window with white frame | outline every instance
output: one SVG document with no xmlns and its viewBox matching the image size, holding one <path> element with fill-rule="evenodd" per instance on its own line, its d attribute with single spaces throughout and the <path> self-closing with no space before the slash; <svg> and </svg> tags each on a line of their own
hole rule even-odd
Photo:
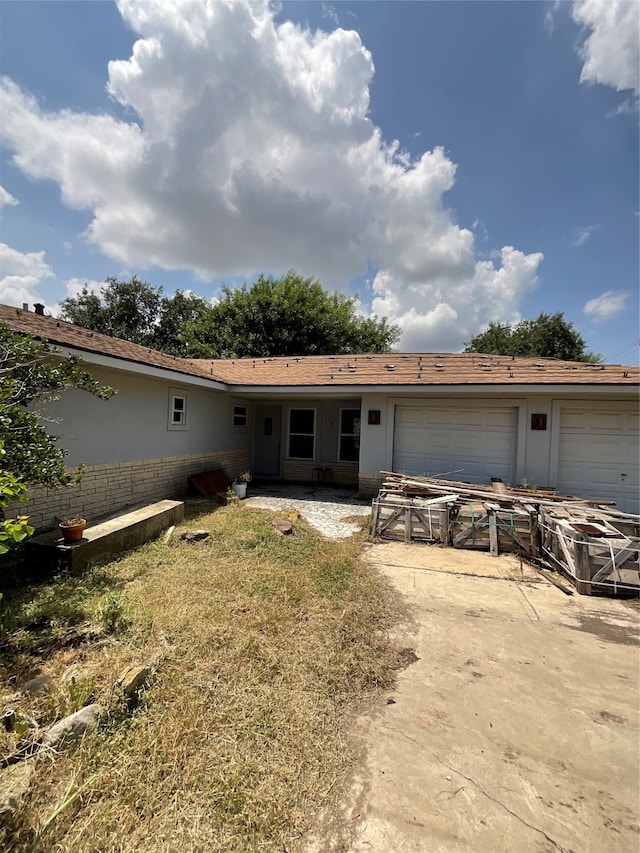
<svg viewBox="0 0 640 853">
<path fill-rule="evenodd" d="M 308 459 L 314 459 L 315 449 L 315 409 L 301 408 L 292 408 L 289 412 L 289 435 L 288 454 L 289 458 Z"/>
<path fill-rule="evenodd" d="M 248 407 L 245 405 L 233 405 L 233 427 L 246 428 L 248 423 Z"/>
<path fill-rule="evenodd" d="M 187 421 L 187 397 L 186 392 L 175 389 L 170 389 L 169 398 L 169 406 L 168 429 L 173 430 L 183 430 L 188 428 Z"/>
<path fill-rule="evenodd" d="M 340 409 L 339 461 L 359 461 L 360 443 L 361 413 L 360 409 L 345 409 Z"/>
</svg>

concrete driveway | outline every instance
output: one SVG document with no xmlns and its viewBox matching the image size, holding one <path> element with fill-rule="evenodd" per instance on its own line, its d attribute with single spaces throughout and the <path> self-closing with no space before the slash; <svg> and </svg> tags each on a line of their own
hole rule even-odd
<svg viewBox="0 0 640 853">
<path fill-rule="evenodd" d="M 639 772 L 638 733 L 638 603 L 576 596 L 568 597 L 512 556 L 500 557 L 428 546 L 388 543 L 369 546 L 364 555 L 386 575 L 408 603 L 412 621 L 397 640 L 414 648 L 419 659 L 400 674 L 396 688 L 379 708 L 359 723 L 363 757 L 341 806 L 310 846 L 310 850 L 447 853 L 487 851 L 600 853 L 638 851 Z"/>
</svg>

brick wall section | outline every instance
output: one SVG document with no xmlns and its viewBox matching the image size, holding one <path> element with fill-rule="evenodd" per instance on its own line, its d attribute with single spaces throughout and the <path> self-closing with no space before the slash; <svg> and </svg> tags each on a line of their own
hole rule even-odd
<svg viewBox="0 0 640 853">
<path fill-rule="evenodd" d="M 314 482 L 319 479 L 314 469 L 322 468 L 323 464 L 312 460 L 285 459 L 283 463 L 283 479 L 292 482 Z M 320 472 L 319 481 L 341 486 L 356 486 L 358 482 L 358 462 L 331 462 L 324 463 L 324 468 L 331 471 L 331 480 L 328 474 L 325 480 Z"/>
<path fill-rule="evenodd" d="M 371 498 L 376 497 L 384 479 L 381 474 L 359 474 L 358 481 L 360 496 L 364 498 Z"/>
<path fill-rule="evenodd" d="M 79 516 L 91 519 L 123 510 L 127 507 L 164 499 L 178 498 L 186 495 L 189 475 L 216 468 L 222 468 L 230 480 L 242 472 L 249 469 L 249 451 L 245 449 L 234 450 L 86 466 L 80 485 L 74 487 L 55 489 L 36 487 L 29 490 L 29 502 L 25 505 L 14 505 L 6 510 L 7 515 L 27 514 L 32 525 L 37 529 L 48 528 L 55 525 L 60 518 Z"/>
</svg>

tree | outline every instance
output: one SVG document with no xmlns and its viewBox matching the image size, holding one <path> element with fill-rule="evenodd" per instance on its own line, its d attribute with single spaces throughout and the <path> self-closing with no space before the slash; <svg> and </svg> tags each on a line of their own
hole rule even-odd
<svg viewBox="0 0 640 853">
<path fill-rule="evenodd" d="M 173 297 L 162 297 L 160 304 L 157 324 L 154 330 L 150 345 L 162 352 L 180 357 L 191 358 L 198 357 L 200 346 L 195 336 L 195 331 L 200 323 L 204 325 L 212 323 L 212 306 L 204 299 L 192 293 L 188 293 L 178 290 Z"/>
<path fill-rule="evenodd" d="M 586 350 L 586 344 L 581 335 L 571 322 L 565 321 L 563 312 L 558 312 L 552 315 L 542 313 L 534 320 L 523 320 L 513 326 L 506 324 L 491 322 L 485 332 L 475 336 L 465 347 L 465 352 L 473 352 L 514 356 L 527 356 L 553 358 L 562 360 L 586 362 L 601 362 L 601 356 Z"/>
<path fill-rule="evenodd" d="M 158 316 L 161 296 L 161 288 L 154 288 L 134 276 L 129 280 L 120 281 L 114 277 L 107 278 L 100 295 L 90 291 L 85 284 L 78 296 L 65 298 L 61 304 L 61 317 L 86 328 L 143 345 L 150 346 Z"/>
<path fill-rule="evenodd" d="M 45 418 L 35 407 L 36 403 L 58 399 L 62 390 L 72 387 L 87 391 L 103 399 L 108 399 L 115 393 L 113 389 L 99 384 L 93 376 L 79 367 L 80 358 L 76 356 L 61 357 L 58 350 L 47 343 L 10 331 L 5 325 L 0 325 L 0 445 L 3 451 L 1 462 L 2 473 L 9 473 L 25 484 L 39 484 L 52 487 L 72 484 L 78 481 L 81 469 L 72 474 L 65 469 L 65 461 L 68 451 L 57 446 L 58 437 L 49 434 L 41 423 Z"/>
<path fill-rule="evenodd" d="M 26 485 L 19 481 L 17 477 L 9 472 L 0 469 L 0 557 L 7 553 L 11 548 L 21 542 L 28 536 L 32 534 L 34 529 L 28 523 L 28 516 L 20 515 L 14 518 L 5 518 L 4 511 L 10 503 L 25 503 L 27 499 L 26 494 Z M 0 442 L 0 456 L 4 455 L 4 450 Z"/>
<path fill-rule="evenodd" d="M 400 330 L 397 326 L 390 326 L 385 318 L 364 318 L 356 315 L 356 298 L 349 298 L 338 293 L 328 294 L 317 280 L 302 277 L 292 270 L 280 278 L 260 276 L 252 286 L 233 289 L 223 286 L 221 299 L 212 308 L 209 316 L 192 324 L 189 334 L 200 344 L 200 357 L 260 357 L 375 352 L 387 352 L 399 340 Z"/>
<path fill-rule="evenodd" d="M 80 359 L 74 356 L 64 358 L 57 356 L 58 350 L 47 343 L 10 331 L 5 325 L 0 325 L 0 556 L 33 532 L 26 515 L 9 518 L 5 517 L 5 510 L 9 504 L 26 502 L 27 484 L 38 484 L 54 487 L 74 484 L 81 478 L 82 466 L 72 473 L 65 468 L 66 450 L 57 446 L 57 437 L 49 434 L 41 423 L 42 416 L 35 407 L 36 403 L 57 399 L 62 390 L 69 387 L 81 388 L 106 400 L 115 393 L 110 387 L 101 385 L 91 375 L 78 366 Z"/>
<path fill-rule="evenodd" d="M 76 297 L 69 297 L 61 302 L 61 317 L 77 325 L 96 331 L 156 349 L 167 354 L 184 357 L 194 357 L 189 329 L 194 320 L 204 320 L 210 311 L 211 305 L 199 296 L 178 290 L 173 297 L 162 297 L 162 287 L 155 288 L 134 276 L 128 280 L 119 280 L 114 277 L 107 278 L 99 294 L 90 291 L 86 285 Z"/>
<path fill-rule="evenodd" d="M 61 316 L 77 325 L 157 349 L 168 354 L 190 358 L 205 358 L 377 352 L 389 351 L 399 338 L 400 330 L 383 319 L 359 317 L 356 313 L 356 299 L 325 292 L 319 282 L 290 271 L 279 279 L 262 276 L 249 288 L 232 289 L 223 285 L 221 298 L 215 306 L 196 295 L 178 290 L 172 297 L 162 297 L 162 288 L 155 288 L 135 277 L 125 282 L 108 277 L 100 295 L 93 293 L 85 286 L 78 296 L 63 299 Z"/>
</svg>

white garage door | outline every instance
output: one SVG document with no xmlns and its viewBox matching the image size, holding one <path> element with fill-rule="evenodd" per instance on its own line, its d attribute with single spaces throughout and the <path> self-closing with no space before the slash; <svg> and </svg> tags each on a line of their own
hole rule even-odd
<svg viewBox="0 0 640 853">
<path fill-rule="evenodd" d="M 639 513 L 639 418 L 637 410 L 630 409 L 618 411 L 586 407 L 582 408 L 565 408 L 560 410 L 560 430 L 557 487 L 560 491 L 572 495 L 616 501 L 618 507 L 624 511 Z"/>
<path fill-rule="evenodd" d="M 500 477 L 506 483 L 513 483 L 516 452 L 516 409 L 509 407 L 481 408 L 442 406 L 418 406 L 398 405 L 395 410 L 393 470 L 410 474 L 433 476 L 473 483 L 488 483 L 492 477 Z"/>
</svg>

